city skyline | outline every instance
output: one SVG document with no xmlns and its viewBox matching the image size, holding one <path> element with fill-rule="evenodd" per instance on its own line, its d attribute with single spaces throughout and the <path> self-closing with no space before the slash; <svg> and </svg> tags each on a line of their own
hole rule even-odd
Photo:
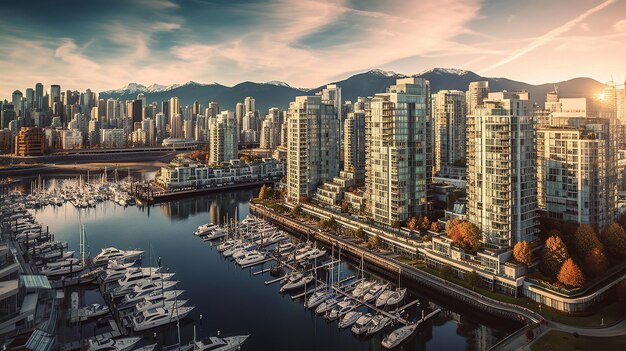
<svg viewBox="0 0 626 351">
<path fill-rule="evenodd" d="M 13 5 L 4 5 L 5 19 L 1 24 L 0 62 L 10 74 L 0 84 L 0 96 L 8 97 L 14 89 L 22 90 L 38 81 L 85 90 L 100 91 L 119 88 L 130 82 L 172 84 L 193 80 L 231 85 L 248 80 L 261 82 L 275 80 L 284 81 L 294 86 L 311 88 L 367 70 L 377 68 L 408 74 L 413 74 L 435 67 L 450 67 L 470 70 L 485 76 L 502 76 L 535 84 L 558 81 L 585 75 L 603 82 L 613 78 L 620 82 L 625 73 L 618 57 L 626 51 L 620 40 L 626 35 L 625 0 L 615 0 L 566 3 L 467 1 L 462 2 L 423 2 L 409 6 L 403 2 L 348 2 L 302 1 L 295 4 L 281 0 L 268 2 L 250 1 L 234 4 L 218 1 L 161 1 L 111 2 L 102 8 L 96 4 L 67 4 L 63 7 L 40 1 L 28 15 Z M 44 18 L 57 13 L 64 21 L 49 22 Z M 615 55 L 597 55 L 608 51 Z"/>
</svg>

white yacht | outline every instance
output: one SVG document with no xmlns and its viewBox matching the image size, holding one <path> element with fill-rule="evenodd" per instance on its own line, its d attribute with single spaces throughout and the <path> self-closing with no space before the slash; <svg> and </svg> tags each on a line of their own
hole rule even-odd
<svg viewBox="0 0 626 351">
<path fill-rule="evenodd" d="M 245 244 L 244 243 L 240 241 L 236 241 L 233 245 L 223 251 L 223 256 L 226 257 L 230 257 L 237 252 L 241 250 L 245 247 Z"/>
<path fill-rule="evenodd" d="M 132 326 L 134 331 L 140 331 L 149 329 L 175 322 L 187 316 L 192 311 L 194 307 L 183 307 L 175 309 L 166 309 L 162 307 L 148 309 L 132 319 Z"/>
<path fill-rule="evenodd" d="M 107 314 L 109 311 L 109 307 L 98 304 L 93 304 L 86 306 L 79 309 L 77 311 L 78 319 L 85 320 Z"/>
<path fill-rule="evenodd" d="M 388 317 L 382 314 L 376 314 L 372 319 L 368 329 L 367 330 L 367 335 L 372 335 L 377 333 L 383 329 L 391 324 L 391 318 Z"/>
<path fill-rule="evenodd" d="M 98 338 L 89 340 L 89 351 L 127 351 L 132 349 L 141 339 L 140 337 L 130 337 L 126 338 L 115 339 L 105 338 Z"/>
<path fill-rule="evenodd" d="M 232 254 L 233 259 L 237 260 L 237 259 L 242 257 L 248 253 L 250 251 L 256 248 L 256 245 L 252 243 L 248 243 L 250 244 L 244 244 L 243 247 L 236 251 Z"/>
<path fill-rule="evenodd" d="M 244 266 L 255 264 L 260 262 L 266 259 L 267 258 L 266 254 L 255 250 L 256 251 L 251 251 L 247 252 L 244 256 L 237 259 L 236 258 L 236 263 L 243 267 Z"/>
<path fill-rule="evenodd" d="M 120 304 L 115 307 L 119 310 L 124 310 L 132 308 L 137 306 L 140 304 L 146 304 L 163 303 L 164 301 L 168 301 L 176 299 L 185 291 L 183 290 L 169 290 L 165 291 L 157 290 L 146 296 L 141 300 L 135 303 L 124 304 Z"/>
<path fill-rule="evenodd" d="M 375 301 L 378 297 L 380 295 L 384 292 L 387 287 L 388 287 L 389 283 L 376 283 L 371 287 L 363 297 L 364 301 L 369 303 Z"/>
<path fill-rule="evenodd" d="M 198 236 L 202 236 L 210 234 L 213 231 L 218 228 L 218 226 L 213 224 L 208 223 L 206 224 L 201 225 L 194 231 L 194 235 Z"/>
<path fill-rule="evenodd" d="M 370 313 L 368 313 L 359 317 L 353 325 L 351 329 L 353 333 L 359 335 L 363 334 L 368 330 L 371 323 L 371 321 L 373 317 Z"/>
<path fill-rule="evenodd" d="M 213 337 L 200 341 L 196 342 L 194 346 L 194 351 L 233 351 L 238 350 L 245 341 L 250 335 L 239 335 L 241 336 L 225 337 L 226 338 Z"/>
<path fill-rule="evenodd" d="M 128 284 L 145 279 L 156 280 L 167 280 L 173 276 L 173 273 L 161 273 L 159 268 L 155 268 L 145 267 L 147 268 L 131 269 L 127 270 L 126 272 L 117 282 L 119 286 L 123 286 Z"/>
<path fill-rule="evenodd" d="M 102 249 L 100 253 L 93 258 L 93 263 L 97 266 L 107 264 L 111 260 L 118 260 L 123 261 L 136 260 L 140 259 L 143 252 L 142 250 L 122 250 L 112 247 Z"/>
<path fill-rule="evenodd" d="M 382 346 L 388 349 L 394 348 L 404 341 L 408 337 L 413 334 L 417 327 L 417 324 L 408 324 L 410 325 L 403 326 L 395 330 L 383 339 Z"/>
<path fill-rule="evenodd" d="M 146 268 L 138 267 L 129 267 L 125 268 L 119 267 L 114 268 L 106 270 L 103 277 L 103 282 L 106 284 L 116 282 L 120 279 L 124 278 L 127 273 L 134 272 L 137 274 L 142 273 L 142 275 L 150 275 L 150 273 L 156 271 L 158 272 L 160 270 L 157 268 L 145 267 Z"/>
<path fill-rule="evenodd" d="M 162 281 L 155 283 L 149 281 L 140 285 L 136 285 L 132 290 L 132 291 L 125 296 L 120 303 L 124 305 L 129 304 L 136 303 L 142 301 L 146 297 L 150 295 L 155 292 L 160 293 L 163 291 L 168 290 L 174 287 L 179 281 Z"/>
<path fill-rule="evenodd" d="M 280 292 L 282 293 L 299 290 L 299 289 L 303 288 L 307 285 L 313 283 L 314 279 L 313 275 L 309 274 L 296 281 L 294 281 L 288 282 L 281 287 Z"/>
<path fill-rule="evenodd" d="M 305 302 L 304 307 L 310 309 L 317 307 L 320 304 L 326 300 L 333 296 L 333 294 L 325 290 L 316 290 Z"/>
<path fill-rule="evenodd" d="M 337 298 L 333 297 L 327 299 L 320 304 L 319 304 L 315 310 L 315 313 L 319 315 L 319 314 L 323 314 L 333 308 L 333 306 L 337 304 L 338 302 Z"/>
<path fill-rule="evenodd" d="M 83 272 L 81 271 L 84 269 L 80 263 L 74 263 L 68 260 L 64 260 L 61 265 L 56 265 L 53 267 L 46 267 L 42 268 L 41 273 L 49 277 L 54 277 Z"/>
<path fill-rule="evenodd" d="M 227 240 L 218 245 L 216 248 L 218 252 L 224 252 L 229 249 L 233 247 L 239 243 L 239 241 L 238 240 L 230 239 L 232 240 Z"/>
<path fill-rule="evenodd" d="M 352 310 L 345 314 L 337 326 L 341 329 L 347 328 L 352 326 L 363 314 L 362 312 L 357 312 L 359 311 Z"/>
<path fill-rule="evenodd" d="M 220 227 L 219 227 L 204 236 L 203 239 L 205 241 L 210 241 L 218 239 L 223 237 L 226 236 L 227 232 L 226 230 Z"/>
<path fill-rule="evenodd" d="M 151 309 L 162 307 L 168 310 L 175 310 L 176 308 L 180 308 L 184 306 L 189 300 L 184 299 L 182 300 L 165 300 L 156 302 L 144 301 L 138 303 L 132 313 L 138 315 L 138 311 L 140 313 L 145 311 Z"/>
<path fill-rule="evenodd" d="M 352 292 L 352 296 L 355 298 L 360 298 L 364 296 L 368 291 L 375 283 L 375 281 L 371 280 L 361 280 Z"/>
<path fill-rule="evenodd" d="M 389 289 L 385 290 L 377 297 L 375 304 L 376 307 L 379 308 L 384 307 L 387 303 L 388 300 L 390 296 L 394 291 Z"/>
<path fill-rule="evenodd" d="M 329 321 L 333 321 L 344 316 L 347 313 L 351 311 L 357 307 L 355 303 L 350 299 L 347 298 L 342 301 L 338 303 L 338 304 L 325 314 L 325 318 Z"/>
<path fill-rule="evenodd" d="M 265 236 L 260 239 L 256 240 L 256 244 L 260 246 L 268 246 L 279 242 L 288 240 L 289 236 L 283 232 L 277 231 L 268 236 Z"/>
<path fill-rule="evenodd" d="M 119 298 L 130 293 L 132 293 L 137 286 L 143 286 L 146 284 L 158 284 L 163 281 L 164 286 L 172 287 L 176 282 L 173 284 L 166 284 L 166 281 L 169 281 L 174 275 L 174 273 L 167 273 L 165 274 L 160 274 L 158 279 L 154 277 L 148 279 L 134 280 L 129 282 L 125 284 L 121 284 L 116 288 L 112 290 L 110 294 L 112 299 Z M 162 279 L 159 278 L 162 276 Z M 160 290 L 160 284 L 159 287 Z"/>
<path fill-rule="evenodd" d="M 393 306 L 401 302 L 404 298 L 406 294 L 407 289 L 405 288 L 401 288 L 403 289 L 398 289 L 392 292 L 389 297 L 386 303 L 388 307 L 389 306 Z"/>
</svg>

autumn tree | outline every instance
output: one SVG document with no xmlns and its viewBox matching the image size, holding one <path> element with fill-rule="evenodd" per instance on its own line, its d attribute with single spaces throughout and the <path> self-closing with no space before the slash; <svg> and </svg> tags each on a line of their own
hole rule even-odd
<svg viewBox="0 0 626 351">
<path fill-rule="evenodd" d="M 297 217 L 301 215 L 303 211 L 302 212 L 302 207 L 299 205 L 297 205 L 292 208 L 291 212 L 293 216 Z"/>
<path fill-rule="evenodd" d="M 418 219 L 415 217 L 411 217 L 408 223 L 408 228 L 411 230 L 416 230 L 418 225 Z"/>
<path fill-rule="evenodd" d="M 463 221 L 451 228 L 448 234 L 451 239 L 452 239 L 454 244 L 463 249 L 467 251 L 477 251 L 480 247 L 480 230 L 477 226 L 470 222 L 467 221 Z"/>
<path fill-rule="evenodd" d="M 266 185 L 262 185 L 260 189 L 258 197 L 260 200 L 264 200 L 268 197 L 267 194 L 267 189 Z"/>
<path fill-rule="evenodd" d="M 430 230 L 434 232 L 439 232 L 439 225 L 437 221 L 433 221 L 431 224 Z"/>
<path fill-rule="evenodd" d="M 621 257 L 626 256 L 626 233 L 624 229 L 617 223 L 613 223 L 608 227 L 600 233 L 600 240 L 606 249 L 608 254 L 613 257 Z"/>
<path fill-rule="evenodd" d="M 360 239 L 365 239 L 366 236 L 364 230 L 361 228 L 360 228 L 356 231 L 355 236 Z"/>
<path fill-rule="evenodd" d="M 559 282 L 569 288 L 576 288 L 583 287 L 585 282 L 585 278 L 582 272 L 576 263 L 570 258 L 565 261 L 560 270 L 557 278 Z"/>
<path fill-rule="evenodd" d="M 526 264 L 529 267 L 532 262 L 532 256 L 530 246 L 526 241 L 522 241 L 515 244 L 513 251 L 513 255 L 515 259 L 519 262 Z"/>
<path fill-rule="evenodd" d="M 424 216 L 421 222 L 420 229 L 426 231 L 424 230 L 428 230 L 430 226 L 430 222 L 427 216 Z"/>
<path fill-rule="evenodd" d="M 458 217 L 455 217 L 454 219 L 446 221 L 445 226 L 445 230 L 448 234 L 451 231 L 454 226 L 458 225 L 461 221 Z"/>
<path fill-rule="evenodd" d="M 580 256 L 580 257 L 584 257 L 586 253 L 597 247 L 601 247 L 601 244 L 594 230 L 590 225 L 586 224 L 581 224 L 576 231 L 574 235 L 574 247 L 576 251 Z"/>
<path fill-rule="evenodd" d="M 556 276 L 564 262 L 569 258 L 569 254 L 567 248 L 559 236 L 550 236 L 546 241 L 542 252 L 541 263 L 541 267 L 543 272 L 547 275 L 554 277 Z"/>
<path fill-rule="evenodd" d="M 341 212 L 345 213 L 349 212 L 350 208 L 350 206 L 348 202 L 347 201 L 343 201 L 341 205 Z"/>
<path fill-rule="evenodd" d="M 584 260 L 584 267 L 587 274 L 592 277 L 597 277 L 601 276 L 605 274 L 609 267 L 609 263 L 602 249 L 597 246 L 585 255 Z"/>
<path fill-rule="evenodd" d="M 368 246 L 371 248 L 380 248 L 382 244 L 382 241 L 379 236 L 375 235 L 371 237 L 370 238 L 368 241 Z"/>
</svg>

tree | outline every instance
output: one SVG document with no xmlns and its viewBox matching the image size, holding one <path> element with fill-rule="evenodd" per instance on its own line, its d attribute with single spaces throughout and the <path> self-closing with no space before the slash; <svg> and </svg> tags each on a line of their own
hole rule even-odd
<svg viewBox="0 0 626 351">
<path fill-rule="evenodd" d="M 621 257 L 626 256 L 626 232 L 621 226 L 616 223 L 612 223 L 612 224 L 600 233 L 600 239 L 606 250 L 609 255 L 615 257 Z"/>
<path fill-rule="evenodd" d="M 626 228 L 626 212 L 624 213 L 622 213 L 618 218 L 618 223 L 622 228 Z"/>
<path fill-rule="evenodd" d="M 574 245 L 576 252 L 581 256 L 579 257 L 584 257 L 586 253 L 597 247 L 601 247 L 601 244 L 595 232 L 591 226 L 587 224 L 581 224 L 576 231 L 574 235 Z"/>
<path fill-rule="evenodd" d="M 368 246 L 375 249 L 380 248 L 382 244 L 382 241 L 379 236 L 375 235 L 371 237 L 370 238 L 368 241 Z"/>
<path fill-rule="evenodd" d="M 454 219 L 446 221 L 445 226 L 445 231 L 449 233 L 452 229 L 452 228 L 457 225 L 462 221 L 457 217 L 454 218 Z"/>
<path fill-rule="evenodd" d="M 411 217 L 408 223 L 408 228 L 411 230 L 416 230 L 418 225 L 418 219 L 415 217 Z"/>
<path fill-rule="evenodd" d="M 542 272 L 551 277 L 556 277 L 560 268 L 569 257 L 569 254 L 567 248 L 559 236 L 551 236 L 546 241 L 542 252 L 541 263 Z"/>
<path fill-rule="evenodd" d="M 479 287 L 481 283 L 481 276 L 474 270 L 470 272 L 465 274 L 464 279 L 472 288 L 477 287 Z"/>
<path fill-rule="evenodd" d="M 360 239 L 365 239 L 365 233 L 363 229 L 361 228 L 360 228 L 356 231 L 355 236 Z"/>
<path fill-rule="evenodd" d="M 439 225 L 437 221 L 433 221 L 431 224 L 430 230 L 434 232 L 439 232 Z"/>
<path fill-rule="evenodd" d="M 569 288 L 576 288 L 583 287 L 585 282 L 585 278 L 582 272 L 576 263 L 569 257 L 562 266 L 557 277 L 558 281 L 564 285 Z"/>
<path fill-rule="evenodd" d="M 347 201 L 343 201 L 341 205 L 341 212 L 345 213 L 349 212 L 350 208 L 350 206 L 348 202 Z"/>
<path fill-rule="evenodd" d="M 463 221 L 453 227 L 448 234 L 451 239 L 452 239 L 454 244 L 466 251 L 477 251 L 480 247 L 480 230 L 477 226 L 470 222 L 466 221 Z"/>
<path fill-rule="evenodd" d="M 592 277 L 597 277 L 601 276 L 605 274 L 609 267 L 609 263 L 602 249 L 597 247 L 588 252 L 585 256 L 584 261 L 584 267 L 587 274 Z"/>
<path fill-rule="evenodd" d="M 262 185 L 262 187 L 260 189 L 258 197 L 261 200 L 265 200 L 268 196 L 267 192 L 267 188 L 266 185 Z"/>
<path fill-rule="evenodd" d="M 421 222 L 421 230 L 425 230 L 424 231 L 428 230 L 430 226 L 430 222 L 427 216 L 424 216 Z"/>
<path fill-rule="evenodd" d="M 443 278 L 448 280 L 452 278 L 454 276 L 454 272 L 451 267 L 450 265 L 444 265 L 441 269 L 440 271 Z"/>
<path fill-rule="evenodd" d="M 291 212 L 293 216 L 297 217 L 301 215 L 302 213 L 302 207 L 299 205 L 297 205 L 293 207 Z"/>
<path fill-rule="evenodd" d="M 513 251 L 513 255 L 515 259 L 519 262 L 526 264 L 529 267 L 532 262 L 532 255 L 531 251 L 530 246 L 526 241 L 522 241 L 515 244 Z"/>
</svg>

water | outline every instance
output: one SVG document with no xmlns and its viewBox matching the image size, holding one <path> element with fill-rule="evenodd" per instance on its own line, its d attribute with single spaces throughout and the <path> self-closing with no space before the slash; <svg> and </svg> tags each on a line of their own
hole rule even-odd
<svg viewBox="0 0 626 351">
<path fill-rule="evenodd" d="M 69 204 L 59 207 L 47 207 L 35 213 L 38 221 L 49 228 L 57 240 L 68 241 L 70 249 L 79 252 L 79 229 L 81 224 L 85 225 L 88 245 L 93 258 L 103 247 L 113 246 L 124 249 L 140 248 L 145 251 L 143 263 L 155 265 L 158 259 L 180 282 L 177 288 L 187 290 L 182 296 L 197 308 L 181 324 L 181 334 L 184 342 L 193 338 L 193 324 L 197 329 L 198 337 L 215 336 L 219 330 L 222 336 L 252 334 L 243 347 L 247 350 L 380 350 L 383 333 L 371 338 L 356 338 L 349 329 L 338 331 L 336 322 L 330 323 L 302 307 L 303 300 L 292 301 L 289 295 L 280 295 L 279 284 L 265 286 L 264 281 L 274 279 L 268 274 L 252 276 L 260 267 L 243 270 L 229 260 L 222 257 L 215 249 L 192 234 L 196 227 L 207 222 L 221 222 L 224 218 L 245 217 L 249 210 L 248 201 L 256 194 L 257 190 L 243 190 L 236 192 L 178 200 L 143 208 L 133 207 L 123 208 L 111 202 L 100 203 L 95 209 L 77 209 Z M 432 301 L 420 294 L 411 291 L 411 296 L 419 298 L 421 305 L 430 308 L 443 306 L 446 310 L 421 327 L 403 346 L 402 350 L 448 350 L 485 349 L 507 335 L 514 327 L 509 323 L 493 320 L 442 301 Z M 168 344 L 176 342 L 177 334 L 175 323 L 149 332 L 145 337 L 152 340 L 155 332 L 157 342 Z M 83 292 L 84 303 L 101 302 L 98 290 Z M 344 264 L 342 276 L 356 274 L 354 267 Z M 67 331 L 62 331 L 62 338 L 71 338 Z"/>
</svg>

